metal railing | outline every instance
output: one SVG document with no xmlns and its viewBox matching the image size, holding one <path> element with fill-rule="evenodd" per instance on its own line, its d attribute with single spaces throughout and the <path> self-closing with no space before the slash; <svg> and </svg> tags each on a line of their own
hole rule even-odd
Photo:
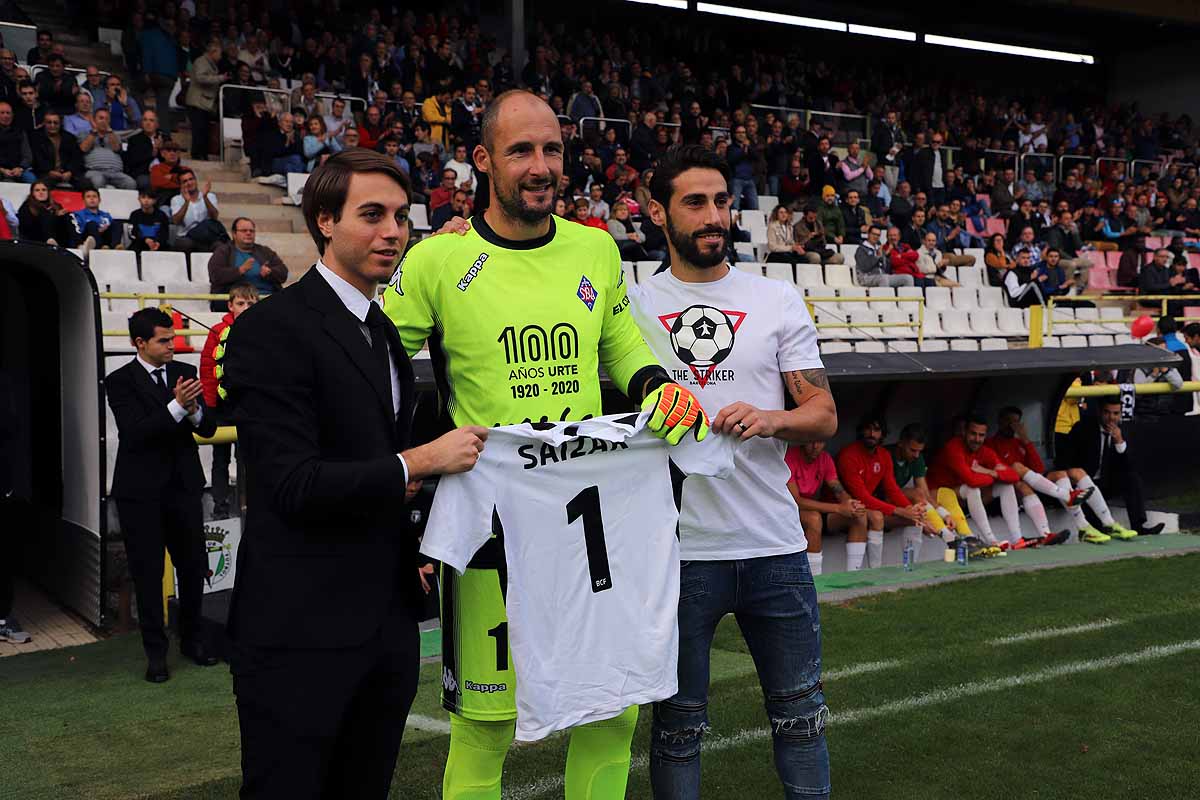
<svg viewBox="0 0 1200 800">
<path fill-rule="evenodd" d="M 86 68 L 64 66 L 64 72 L 75 75 L 77 84 L 82 87 L 86 81 Z M 40 73 L 49 69 L 49 66 L 45 64 L 36 64 L 29 67 L 30 80 L 35 82 Z M 112 75 L 111 73 L 98 70 L 98 74 L 105 80 Z"/>
<path fill-rule="evenodd" d="M 22 62 L 29 51 L 37 46 L 37 26 L 9 21 L 0 22 L 0 33 L 3 37 L 4 48 L 12 50 L 17 62 Z"/>
<path fill-rule="evenodd" d="M 1113 157 L 1100 157 L 1095 160 L 1098 171 L 1102 168 L 1102 163 L 1111 163 L 1120 165 L 1120 179 L 1124 179 L 1128 177 L 1127 172 L 1127 163 L 1125 159 Z M 1107 176 L 1098 174 L 1098 177 L 1103 178 Z"/>
<path fill-rule="evenodd" d="M 227 83 L 220 86 L 218 92 L 218 117 L 220 128 L 220 161 L 225 162 L 226 138 L 224 130 L 225 91 L 232 90 L 261 93 L 265 97 L 283 95 L 283 103 L 272 110 L 272 115 L 285 111 L 290 111 L 292 107 L 291 98 L 294 90 Z M 348 95 L 324 92 L 317 92 L 314 97 L 329 101 L 326 110 L 332 111 L 331 102 L 339 99 L 346 102 L 352 112 L 359 111 L 365 113 L 368 104 L 366 99 Z M 297 131 L 302 138 L 305 131 Z"/>
<path fill-rule="evenodd" d="M 1097 295 L 1082 295 L 1060 298 L 1053 296 L 1047 299 L 1046 306 L 1031 306 L 1029 347 L 1042 347 L 1041 336 L 1037 336 L 1037 343 L 1035 344 L 1035 331 L 1039 334 L 1044 325 L 1035 324 L 1035 317 L 1044 317 L 1045 336 L 1052 336 L 1056 325 L 1068 326 L 1073 325 L 1104 325 L 1114 323 L 1131 323 L 1145 314 L 1128 316 L 1088 319 L 1068 319 L 1055 317 L 1054 310 L 1058 301 L 1068 302 L 1089 301 L 1094 303 L 1101 300 L 1112 301 L 1116 300 L 1126 303 L 1133 301 L 1156 301 L 1160 303 L 1160 316 L 1167 316 L 1169 303 L 1176 302 L 1200 301 L 1200 294 L 1182 295 L 1149 295 L 1101 294 Z M 1173 318 L 1178 322 L 1200 322 L 1200 317 L 1179 316 Z"/>
<path fill-rule="evenodd" d="M 1057 165 L 1056 180 L 1061 183 L 1066 171 L 1064 165 L 1067 160 L 1077 161 L 1090 164 L 1093 160 L 1092 156 L 1074 155 L 1067 154 L 1059 157 Z"/>
<path fill-rule="evenodd" d="M 1034 153 L 1022 153 L 1019 160 L 1021 176 L 1027 169 L 1027 163 L 1031 159 L 1041 162 L 1045 165 L 1040 169 L 1035 168 L 1035 174 L 1040 177 L 1047 170 L 1053 172 L 1055 168 L 1055 156 L 1051 153 Z"/>
<path fill-rule="evenodd" d="M 984 150 L 985 156 L 985 162 L 987 154 L 992 154 L 1004 156 L 1012 159 L 1012 165 L 1015 171 L 1018 166 L 1018 159 L 1019 155 L 1017 151 L 998 149 L 991 149 L 989 148 Z M 1005 164 L 1002 160 L 1001 165 Z"/>
<path fill-rule="evenodd" d="M 605 131 L 611 126 L 617 130 L 617 142 L 623 146 L 628 145 L 632 132 L 632 124 L 628 119 L 600 117 L 581 117 L 578 123 L 580 138 L 589 146 L 594 147 L 598 145 L 603 137 Z"/>
<path fill-rule="evenodd" d="M 840 322 L 814 322 L 815 329 L 894 328 L 915 328 L 918 345 L 923 344 L 925 312 L 925 297 L 829 297 L 807 296 L 804 299 L 810 315 L 815 319 L 814 313 L 819 312 L 826 315 L 839 313 L 822 308 L 817 304 L 826 303 L 837 305 L 844 303 L 914 303 L 918 306 L 915 321 L 911 314 L 908 324 L 895 321 L 885 322 L 854 322 L 844 319 Z"/>
<path fill-rule="evenodd" d="M 830 118 L 835 120 L 834 124 L 825 124 L 825 133 L 830 139 L 831 144 L 847 145 L 852 141 L 870 140 L 871 132 L 871 116 L 867 115 L 841 113 L 774 105 L 758 104 L 751 104 L 750 108 L 781 113 L 784 120 L 791 114 L 800 115 L 805 132 L 811 127 L 811 121 L 815 117 L 820 121 Z M 842 126 L 836 120 L 861 120 L 861 132 L 856 134 L 850 125 Z"/>
<path fill-rule="evenodd" d="M 99 299 L 104 300 L 137 300 L 139 310 L 145 308 L 148 300 L 196 300 L 203 301 L 228 300 L 228 294 L 196 294 L 151 292 L 143 293 L 108 292 L 99 292 Z M 174 330 L 174 336 L 208 336 L 209 328 L 185 328 Z M 105 329 L 101 331 L 102 337 L 129 337 L 129 329 Z M 158 307 L 170 313 L 173 308 L 170 302 L 160 303 Z"/>
<path fill-rule="evenodd" d="M 1169 394 L 1180 394 L 1200 392 L 1200 381 L 1184 381 L 1177 389 L 1169 384 L 1160 382 L 1133 384 L 1133 394 L 1142 395 Z M 1073 398 L 1081 398 L 1107 396 L 1119 396 L 1124 391 L 1119 384 L 1098 384 L 1089 386 L 1073 386 L 1068 389 L 1065 396 Z"/>
</svg>

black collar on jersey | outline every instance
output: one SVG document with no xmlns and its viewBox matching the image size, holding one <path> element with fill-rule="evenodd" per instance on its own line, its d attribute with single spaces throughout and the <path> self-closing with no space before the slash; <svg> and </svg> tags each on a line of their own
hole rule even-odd
<svg viewBox="0 0 1200 800">
<path fill-rule="evenodd" d="M 550 243 L 553 239 L 556 231 L 554 216 L 550 216 L 550 228 L 545 235 L 529 240 L 514 240 L 502 237 L 494 231 L 486 221 L 482 212 L 473 216 L 470 221 L 471 225 L 483 239 L 493 245 L 507 249 L 518 250 L 529 250 L 536 249 Z"/>
</svg>

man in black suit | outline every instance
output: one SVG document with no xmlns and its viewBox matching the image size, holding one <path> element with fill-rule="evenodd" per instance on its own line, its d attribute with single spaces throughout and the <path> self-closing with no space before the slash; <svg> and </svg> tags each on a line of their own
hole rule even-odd
<svg viewBox="0 0 1200 800">
<path fill-rule="evenodd" d="M 942 149 L 943 137 L 941 133 L 933 132 L 930 147 L 918 149 L 913 158 L 913 168 L 914 174 L 911 178 L 914 191 L 924 191 L 928 196 L 931 205 L 935 206 L 946 201 L 945 178 L 950 169 Z"/>
<path fill-rule="evenodd" d="M 237 427 L 247 483 L 247 518 L 230 612 L 231 662 L 242 740 L 243 798 L 386 798 L 408 713 L 416 691 L 419 663 L 418 615 L 422 602 L 416 557 L 417 546 L 404 505 L 426 475 L 467 471 L 477 462 L 488 430 L 461 427 L 424 446 L 409 448 L 413 406 L 413 371 L 395 328 L 374 301 L 379 284 L 392 276 L 407 244 L 410 182 L 389 157 L 371 150 L 355 148 L 333 156 L 310 175 L 302 210 L 322 258 L 300 281 L 246 311 L 232 328 L 219 359 L 224 397 Z"/>
<path fill-rule="evenodd" d="M 1073 426 L 1067 437 L 1066 452 L 1055 459 L 1060 467 L 1068 463 L 1082 469 L 1090 475 L 1102 494 L 1109 496 L 1123 496 L 1131 528 L 1140 535 L 1155 535 L 1161 533 L 1164 524 L 1147 525 L 1143 483 L 1130 458 L 1129 446 L 1121 427 L 1121 402 L 1118 396 L 1099 397 L 1098 414 L 1085 416 Z"/>
<path fill-rule="evenodd" d="M 835 172 L 838 162 L 838 157 L 831 150 L 831 143 L 828 137 L 822 136 L 818 141 L 815 149 L 806 153 L 806 161 L 810 176 L 810 193 L 815 197 L 820 197 L 825 185 L 834 185 L 836 176 Z"/>
<path fill-rule="evenodd" d="M 208 563 L 203 535 L 201 496 L 205 481 L 193 432 L 208 437 L 216 431 L 216 420 L 204 407 L 201 385 L 195 367 L 174 361 L 174 330 L 171 317 L 155 307 L 133 313 L 129 322 L 130 338 L 137 350 L 137 357 L 105 378 L 105 388 L 120 436 L 111 493 L 116 502 L 137 599 L 139 622 L 148 662 L 146 680 L 159 684 L 169 678 L 166 661 L 168 646 L 162 603 L 164 548 L 169 552 L 178 578 L 180 617 L 181 652 L 203 667 L 217 663 L 203 642 L 200 616 L 203 585 Z"/>
</svg>

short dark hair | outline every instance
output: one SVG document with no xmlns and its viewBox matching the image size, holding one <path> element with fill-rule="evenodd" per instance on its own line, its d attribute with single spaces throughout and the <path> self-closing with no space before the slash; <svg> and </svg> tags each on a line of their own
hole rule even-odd
<svg viewBox="0 0 1200 800">
<path fill-rule="evenodd" d="M 1061 250 L 1055 247 L 1049 247 L 1045 250 L 1044 255 L 1047 255 L 1052 252 L 1057 253 L 1061 256 L 1062 254 Z"/>
<path fill-rule="evenodd" d="M 1178 330 L 1178 325 L 1175 319 L 1167 314 L 1158 319 L 1156 326 L 1159 333 L 1164 335 L 1174 333 Z"/>
<path fill-rule="evenodd" d="M 1019 418 L 1023 417 L 1023 413 L 1021 409 L 1015 406 L 1010 405 L 1001 408 L 998 413 L 998 417 L 1003 417 L 1010 414 L 1014 414 Z"/>
<path fill-rule="evenodd" d="M 728 186 L 731 176 L 730 169 L 726 160 L 708 148 L 698 145 L 682 145 L 671 147 L 659 157 L 650 188 L 651 197 L 665 208 L 669 206 L 670 200 L 673 193 L 673 182 L 681 174 L 690 169 L 712 169 L 718 171 Z"/>
<path fill-rule="evenodd" d="M 374 173 L 386 175 L 401 187 L 411 203 L 412 195 L 411 184 L 407 175 L 386 154 L 363 148 L 353 148 L 334 155 L 312 172 L 307 182 L 302 198 L 302 208 L 306 225 L 321 255 L 325 252 L 326 240 L 318 225 L 318 217 L 323 211 L 331 214 L 335 222 L 340 220 L 353 174 Z"/>
<path fill-rule="evenodd" d="M 1192 322 L 1183 327 L 1182 331 L 1183 335 L 1191 337 L 1194 336 L 1200 336 L 1200 323 Z"/>
<path fill-rule="evenodd" d="M 145 341 L 151 340 L 154 336 L 155 329 L 161 327 L 174 329 L 172 318 L 159 308 L 141 308 L 129 317 L 129 332 L 130 340 L 134 341 L 139 338 Z"/>
<path fill-rule="evenodd" d="M 1122 401 L 1118 395 L 1105 395 L 1100 398 L 1098 406 L 1109 406 L 1111 405 L 1122 406 Z"/>
<path fill-rule="evenodd" d="M 973 412 L 965 416 L 965 420 L 968 427 L 974 425 L 980 425 L 988 428 L 988 422 L 979 412 Z"/>
<path fill-rule="evenodd" d="M 924 427 L 919 423 L 914 422 L 907 425 L 902 428 L 899 434 L 899 440 L 920 444 L 926 443 L 926 433 Z"/>
<path fill-rule="evenodd" d="M 243 216 L 239 216 L 234 219 L 231 224 L 230 230 L 235 233 L 237 232 L 239 223 L 244 222 L 249 222 L 254 224 L 254 220 L 248 217 Z"/>
<path fill-rule="evenodd" d="M 874 413 L 868 413 L 861 417 L 855 429 L 856 435 L 861 434 L 862 430 L 869 426 L 873 425 L 879 427 L 882 437 L 887 437 L 888 431 L 886 420 L 882 414 Z"/>
<path fill-rule="evenodd" d="M 65 64 L 65 59 L 60 55 L 56 53 L 51 53 L 46 60 L 48 65 L 51 65 L 56 62 Z"/>
</svg>

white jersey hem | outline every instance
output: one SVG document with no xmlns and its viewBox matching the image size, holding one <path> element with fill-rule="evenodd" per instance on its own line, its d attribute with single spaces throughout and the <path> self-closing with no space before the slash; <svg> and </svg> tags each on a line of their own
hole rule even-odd
<svg viewBox="0 0 1200 800">
<path fill-rule="evenodd" d="M 632 706 L 653 703 L 672 697 L 678 693 L 677 680 L 658 688 L 649 690 L 622 698 L 623 705 L 614 709 L 610 708 L 581 714 L 556 721 L 552 724 L 544 725 L 531 730 L 522 729 L 519 711 L 518 711 L 515 741 L 530 742 L 538 741 L 560 731 L 588 724 L 615 718 Z"/>
<path fill-rule="evenodd" d="M 696 561 L 730 561 L 787 555 L 791 555 L 800 552 L 807 552 L 807 541 L 800 545 L 789 545 L 785 547 L 717 553 L 713 552 L 684 554 L 681 548 L 681 562 Z"/>
</svg>

